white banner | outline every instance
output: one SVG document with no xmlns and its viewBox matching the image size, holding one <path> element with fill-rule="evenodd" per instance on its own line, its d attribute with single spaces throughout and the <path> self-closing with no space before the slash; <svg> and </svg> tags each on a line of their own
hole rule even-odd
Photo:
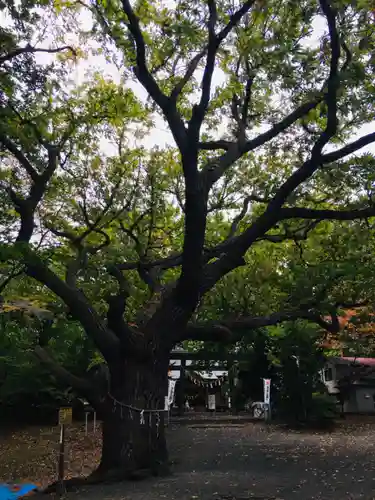
<svg viewBox="0 0 375 500">
<path fill-rule="evenodd" d="M 216 395 L 214 394 L 210 395 L 208 395 L 208 409 L 211 410 L 215 410 L 216 408 Z"/>
<path fill-rule="evenodd" d="M 168 409 L 172 406 L 174 402 L 175 394 L 176 380 L 169 379 L 168 382 Z"/>
<path fill-rule="evenodd" d="M 271 379 L 263 379 L 264 385 L 264 403 L 268 405 L 270 405 L 270 393 L 271 383 Z"/>
</svg>

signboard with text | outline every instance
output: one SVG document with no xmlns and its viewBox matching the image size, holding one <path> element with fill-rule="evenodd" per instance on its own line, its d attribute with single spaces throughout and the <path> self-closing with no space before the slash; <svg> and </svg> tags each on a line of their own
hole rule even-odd
<svg viewBox="0 0 375 500">
<path fill-rule="evenodd" d="M 62 425 L 70 425 L 72 422 L 72 407 L 61 407 L 59 410 L 59 424 Z"/>
</svg>

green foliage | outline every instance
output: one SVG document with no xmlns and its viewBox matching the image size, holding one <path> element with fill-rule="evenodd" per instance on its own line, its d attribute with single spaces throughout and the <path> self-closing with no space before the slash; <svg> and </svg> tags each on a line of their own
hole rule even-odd
<svg viewBox="0 0 375 500">
<path fill-rule="evenodd" d="M 73 401 L 75 397 L 74 393 L 51 374 L 49 369 L 40 364 L 33 353 L 34 347 L 41 339 L 42 332 L 40 320 L 15 313 L 3 313 L 0 317 L 1 324 L 0 337 L 0 418 L 11 419 L 18 422 L 55 421 L 58 407 Z M 88 367 L 91 359 L 95 352 L 93 348 L 78 325 L 72 323 L 67 326 L 65 322 L 57 322 L 53 327 L 53 332 L 49 332 L 50 339 L 47 344 L 55 358 L 67 368 L 77 375 L 83 375 Z"/>
<path fill-rule="evenodd" d="M 271 334 L 274 338 L 274 346 L 269 355 L 274 368 L 276 383 L 276 407 L 279 414 L 284 418 L 294 421 L 310 421 L 317 417 L 314 413 L 315 409 L 313 401 L 313 394 L 319 391 L 323 392 L 323 385 L 320 380 L 320 372 L 324 363 L 323 351 L 319 346 L 320 334 L 318 330 L 301 322 L 294 324 L 287 324 L 272 330 Z"/>
<path fill-rule="evenodd" d="M 324 366 L 325 358 L 324 352 L 320 345 L 323 333 L 305 322 L 286 323 L 282 326 L 266 328 L 247 333 L 243 341 L 240 353 L 246 353 L 247 361 L 237 364 L 238 381 L 234 395 L 234 405 L 239 409 L 244 407 L 246 401 L 263 401 L 263 378 L 270 378 L 272 382 L 271 398 L 272 402 L 272 410 L 274 417 L 291 423 L 302 423 L 310 425 L 319 425 L 336 417 L 337 413 L 334 399 L 330 399 L 320 378 L 320 372 Z"/>
<path fill-rule="evenodd" d="M 187 154 L 175 129 L 172 134 L 180 147 L 151 148 L 144 139 L 160 118 L 160 107 L 170 127 L 178 122 L 184 131 L 199 99 L 207 53 L 208 2 L 180 0 L 170 5 L 141 0 L 132 3 L 138 20 L 130 35 L 131 16 L 126 14 L 126 2 L 102 0 L 86 4 L 78 2 L 25 0 L 20 2 L 0 1 L 0 9 L 8 18 L 0 31 L 0 105 L 0 161 L 1 289 L 6 301 L 24 297 L 51 311 L 56 321 L 46 340 L 58 361 L 77 373 L 101 360 L 101 354 L 86 346 L 81 329 L 69 309 L 67 295 L 57 293 L 55 284 L 63 282 L 69 293 L 83 294 L 91 311 L 96 311 L 105 331 L 109 298 L 123 290 L 113 271 L 114 266 L 134 265 L 122 275 L 127 281 L 126 321 L 141 328 L 162 302 L 161 286 L 173 287 L 180 274 L 180 265 L 146 267 L 149 262 L 180 254 L 194 230 L 186 231 L 186 189 L 181 158 Z M 218 156 L 217 149 L 199 150 L 197 141 L 223 140 L 240 141 L 229 152 L 237 158 L 207 194 L 207 218 L 201 226 L 201 254 L 225 242 L 209 261 L 209 265 L 232 253 L 235 260 L 219 276 L 205 295 L 199 290 L 200 303 L 183 310 L 181 324 L 191 319 L 214 322 L 246 316 L 268 316 L 271 312 L 305 310 L 329 316 L 335 304 L 375 298 L 373 219 L 363 223 L 291 219 L 273 223 L 251 241 L 242 238 L 240 258 L 230 245 L 265 214 L 269 201 L 310 155 L 312 146 L 328 123 L 326 98 L 280 134 L 247 154 L 236 155 L 246 141 L 262 130 L 269 130 L 298 106 L 320 96 L 330 68 L 330 45 L 326 34 L 313 41 L 314 22 L 324 24 L 318 2 L 310 0 L 256 1 L 218 49 L 210 100 L 196 144 L 189 144 L 189 155 L 197 157 L 195 177 L 228 157 Z M 289 326 L 244 335 L 238 346 L 249 352 L 249 363 L 260 378 L 271 371 L 276 378 L 280 411 L 304 408 L 295 418 L 311 418 L 321 354 L 316 346 L 317 334 L 305 325 Z M 337 108 L 338 130 L 326 148 L 339 145 L 374 117 L 374 25 L 370 2 L 335 2 L 341 46 Z M 283 206 L 326 210 L 359 209 L 373 203 L 374 155 L 366 154 L 325 164 L 288 194 Z M 35 344 L 22 325 L 13 332 L 6 327 L 3 335 L 12 353 L 22 349 L 3 396 L 16 394 L 34 378 L 37 382 L 26 390 L 42 389 L 43 377 L 26 356 Z M 232 19 L 236 1 L 216 0 L 216 33 L 221 33 Z M 15 242 L 20 225 L 20 215 L 25 205 L 33 207 L 33 234 L 26 243 Z M 40 260 L 54 275 L 54 283 L 36 277 L 25 267 Z M 104 58 L 105 69 L 92 67 L 77 78 L 78 64 L 95 56 Z M 137 75 L 150 95 L 140 100 L 133 76 Z M 44 59 L 38 56 L 35 47 L 47 50 L 62 49 Z M 182 84 L 173 109 L 171 93 L 177 84 Z M 33 48 L 9 57 L 30 42 Z M 89 18 L 88 27 L 79 21 L 81 13 Z M 294 355 L 298 357 L 301 373 L 297 375 Z M 143 37 L 145 49 L 137 42 L 135 34 Z M 196 205 L 202 187 L 198 181 Z M 196 274 L 207 277 L 200 267 Z M 46 184 L 34 182 L 42 176 Z M 176 327 L 168 325 L 168 335 Z M 94 335 L 87 326 L 85 334 Z M 257 396 L 257 386 L 250 389 Z"/>
<path fill-rule="evenodd" d="M 329 317 L 334 303 L 359 303 L 366 297 L 371 301 L 375 291 L 372 269 L 374 252 L 374 239 L 367 223 L 340 223 L 324 222 L 311 232 L 305 241 L 285 241 L 277 244 L 264 241 L 251 248 L 247 253 L 247 265 L 237 269 L 227 276 L 210 292 L 202 299 L 197 317 L 202 320 L 217 320 L 221 318 L 239 318 L 249 316 L 263 316 L 275 311 L 291 310 L 303 306 L 317 308 L 323 316 Z"/>
<path fill-rule="evenodd" d="M 310 403 L 309 412 L 309 422 L 314 425 L 321 426 L 327 426 L 332 425 L 334 419 L 338 418 L 339 412 L 337 401 L 333 397 L 327 394 L 317 393 L 313 393 Z"/>
</svg>

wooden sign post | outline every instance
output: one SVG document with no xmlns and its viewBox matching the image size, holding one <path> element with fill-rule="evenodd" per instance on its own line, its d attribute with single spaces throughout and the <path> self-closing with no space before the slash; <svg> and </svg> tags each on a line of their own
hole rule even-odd
<svg viewBox="0 0 375 500">
<path fill-rule="evenodd" d="M 61 496 L 65 494 L 64 476 L 65 460 L 65 426 L 72 423 L 72 407 L 63 407 L 59 409 L 59 418 L 60 432 L 59 445 L 58 468 L 58 492 Z"/>
<path fill-rule="evenodd" d="M 85 417 L 85 434 L 87 437 L 88 433 L 88 422 L 89 414 L 92 413 L 93 415 L 93 432 L 95 435 L 96 429 L 96 412 L 92 406 L 90 405 L 88 401 L 84 400 L 81 399 L 82 402 L 84 407 Z"/>
</svg>

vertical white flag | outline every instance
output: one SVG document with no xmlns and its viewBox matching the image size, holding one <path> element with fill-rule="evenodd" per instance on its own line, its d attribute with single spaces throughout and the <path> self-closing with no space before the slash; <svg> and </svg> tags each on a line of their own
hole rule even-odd
<svg viewBox="0 0 375 500">
<path fill-rule="evenodd" d="M 264 385 L 264 402 L 268 407 L 270 404 L 270 393 L 271 383 L 271 379 L 265 379 L 265 378 L 263 379 Z"/>
<path fill-rule="evenodd" d="M 208 395 L 208 409 L 211 410 L 215 410 L 216 408 L 216 396 L 215 394 L 212 394 Z"/>
<path fill-rule="evenodd" d="M 175 392 L 176 380 L 169 379 L 168 382 L 168 404 L 169 408 L 173 405 L 174 401 Z"/>
</svg>

